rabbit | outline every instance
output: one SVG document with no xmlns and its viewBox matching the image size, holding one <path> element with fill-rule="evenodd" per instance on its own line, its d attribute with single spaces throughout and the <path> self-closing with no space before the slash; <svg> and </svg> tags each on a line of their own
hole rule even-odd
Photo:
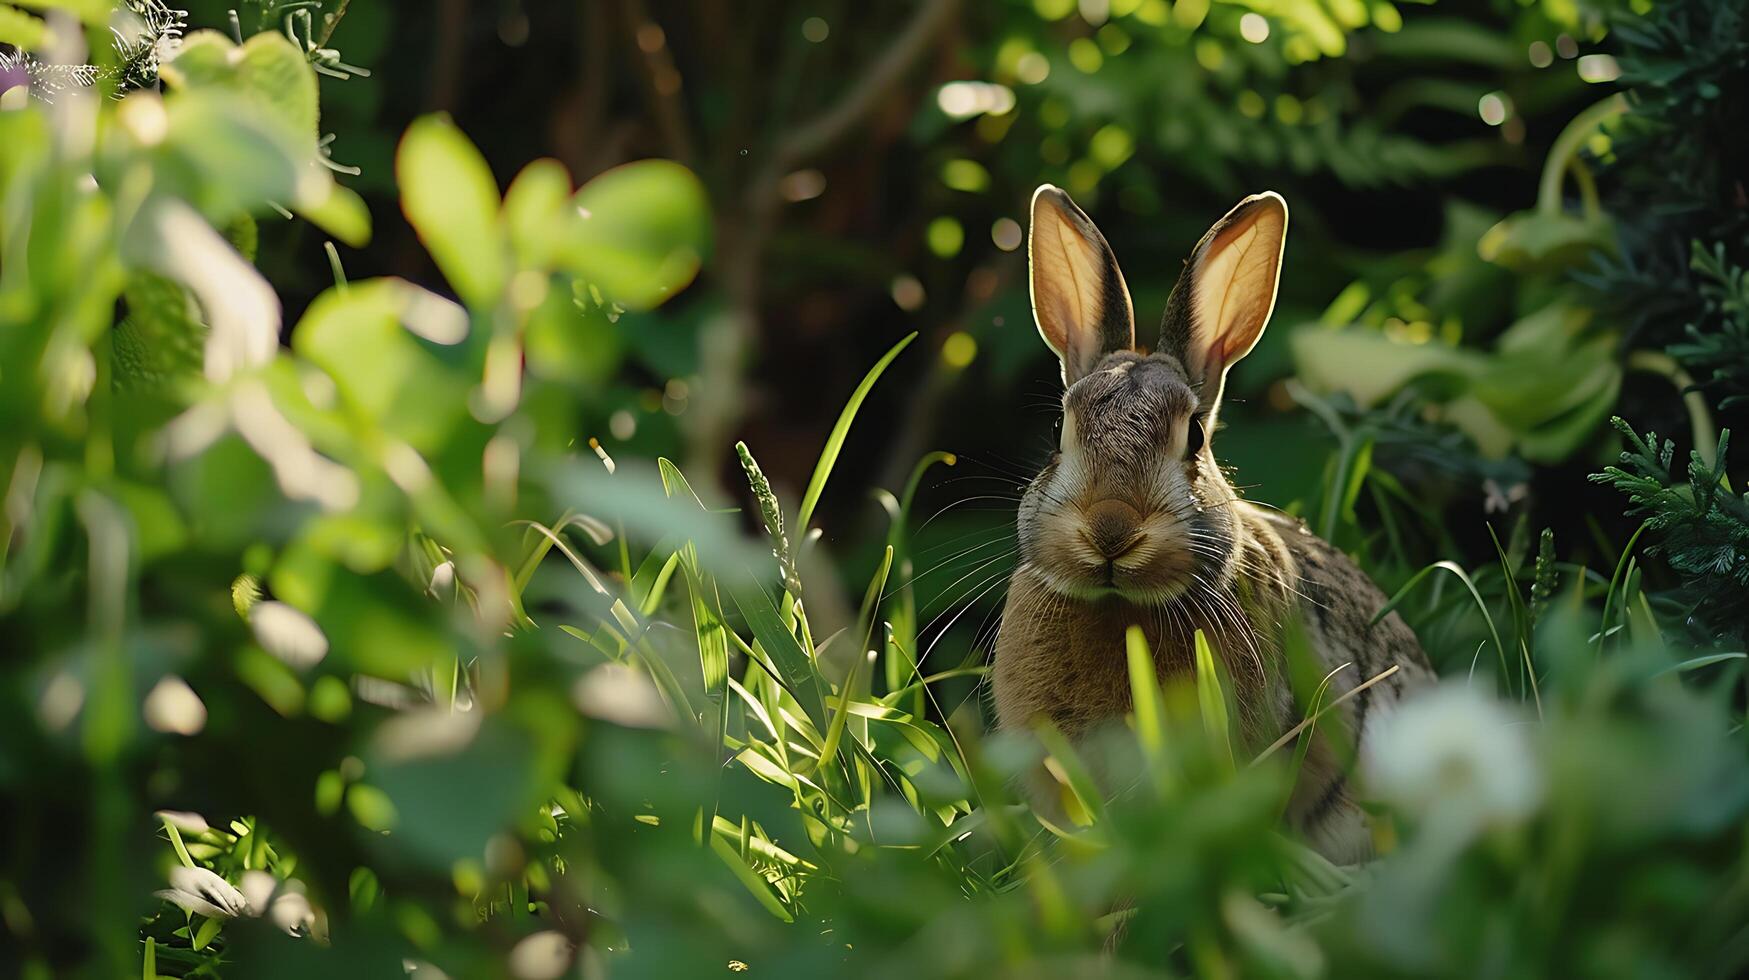
<svg viewBox="0 0 1749 980">
<path fill-rule="evenodd" d="M 1372 834 L 1326 730 L 1340 724 L 1357 750 L 1386 709 L 1434 675 L 1415 635 L 1395 612 L 1372 623 L 1387 599 L 1349 558 L 1291 516 L 1242 500 L 1215 459 L 1212 446 L 1226 374 L 1259 340 L 1274 306 L 1288 217 L 1286 202 L 1272 191 L 1247 197 L 1213 225 L 1193 250 L 1168 300 L 1158 342 L 1152 351 L 1136 346 L 1131 298 L 1113 252 L 1091 220 L 1061 190 L 1046 184 L 1032 197 L 1029 253 L 1031 298 L 1037 329 L 1061 363 L 1063 391 L 1059 449 L 1023 493 L 1017 516 L 1018 554 L 995 644 L 992 691 L 999 729 L 1023 731 L 1043 716 L 1074 743 L 1131 710 L 1125 628 L 1142 627 L 1162 679 L 1193 671 L 1195 630 L 1202 629 L 1223 660 L 1235 696 L 1238 734 L 1252 753 L 1278 739 L 1305 717 L 1289 683 L 1283 635 L 1298 618 L 1320 675 L 1330 675 L 1325 705 L 1396 665 L 1399 669 L 1320 718 L 1293 791 L 1286 818 L 1317 851 L 1336 863 L 1356 863 L 1372 853 Z M 1040 771 L 1031 790 L 1041 813 L 1054 812 L 1055 788 Z"/>
</svg>

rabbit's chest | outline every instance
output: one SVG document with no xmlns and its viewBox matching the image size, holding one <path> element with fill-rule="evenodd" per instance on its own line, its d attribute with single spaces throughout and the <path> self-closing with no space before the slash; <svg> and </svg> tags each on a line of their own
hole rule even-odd
<svg viewBox="0 0 1749 980">
<path fill-rule="evenodd" d="M 999 722 L 1004 729 L 1025 728 L 1042 715 L 1072 739 L 1123 716 L 1132 706 L 1125 635 L 1131 626 L 1140 627 L 1154 657 L 1156 673 L 1164 680 L 1190 676 L 1194 669 L 1193 636 L 1197 628 L 1207 632 L 1218 648 L 1237 649 L 1241 643 L 1255 645 L 1256 637 L 1239 637 L 1219 623 L 1200 623 L 1115 600 L 1078 602 L 1057 598 L 1037 602 L 1038 593 L 1024 570 L 1016 573 L 998 636 L 991 683 Z M 1276 699 L 1260 688 L 1264 682 L 1238 670 L 1228 681 L 1234 684 L 1242 706 L 1273 703 Z"/>
</svg>

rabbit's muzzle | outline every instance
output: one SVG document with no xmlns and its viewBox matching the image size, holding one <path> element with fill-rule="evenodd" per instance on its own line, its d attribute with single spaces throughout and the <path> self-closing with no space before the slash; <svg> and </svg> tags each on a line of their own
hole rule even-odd
<svg viewBox="0 0 1749 980">
<path fill-rule="evenodd" d="M 1079 530 L 1082 537 L 1106 562 L 1113 562 L 1136 549 L 1142 542 L 1145 536 L 1142 528 L 1143 516 L 1128 504 L 1118 499 L 1103 499 L 1084 510 L 1083 525 Z"/>
</svg>

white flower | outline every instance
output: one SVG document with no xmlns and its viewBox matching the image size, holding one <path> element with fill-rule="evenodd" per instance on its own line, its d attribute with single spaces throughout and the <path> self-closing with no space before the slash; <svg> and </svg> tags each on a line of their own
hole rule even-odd
<svg viewBox="0 0 1749 980">
<path fill-rule="evenodd" d="M 520 941 L 510 950 L 509 961 L 511 974 L 519 980 L 556 980 L 564 975 L 571 965 L 573 946 L 569 939 L 561 933 L 549 930 L 531 934 Z"/>
<path fill-rule="evenodd" d="M 641 728 L 660 728 L 669 726 L 674 718 L 648 675 L 623 664 L 607 663 L 589 670 L 578 678 L 572 689 L 573 702 L 582 714 L 626 727 Z"/>
<path fill-rule="evenodd" d="M 313 932 L 317 921 L 315 911 L 302 891 L 303 885 L 294 879 L 281 881 L 266 871 L 252 870 L 245 872 L 241 880 L 241 892 L 246 898 L 248 915 L 264 916 L 279 929 L 294 937 L 310 936 Z"/>
<path fill-rule="evenodd" d="M 374 747 L 385 761 L 396 762 L 455 755 L 467 747 L 479 731 L 484 713 L 477 711 L 452 711 L 433 706 L 408 711 L 384 722 L 374 735 Z"/>
<path fill-rule="evenodd" d="M 433 595 L 439 598 L 452 596 L 455 585 L 455 566 L 453 561 L 444 561 L 436 566 L 433 570 L 428 590 Z"/>
<path fill-rule="evenodd" d="M 306 897 L 300 892 L 288 890 L 274 898 L 267 911 L 267 918 L 277 927 L 291 936 L 300 937 L 312 935 L 316 922 L 315 912 Z"/>
<path fill-rule="evenodd" d="M 250 610 L 249 622 L 257 640 L 268 652 L 296 669 L 306 669 L 320 662 L 328 653 L 329 647 L 327 638 L 317 623 L 305 613 L 283 602 L 270 600 L 256 603 Z"/>
<path fill-rule="evenodd" d="M 1537 762 L 1517 717 L 1498 701 L 1463 685 L 1449 684 L 1405 701 L 1394 713 L 1380 720 L 1366 741 L 1363 762 L 1370 786 L 1381 798 L 1420 818 L 1438 821 L 1463 833 L 1491 825 L 1512 823 L 1530 816 L 1541 799 L 1541 782 Z"/>
<path fill-rule="evenodd" d="M 202 731 L 207 720 L 207 710 L 201 699 L 180 676 L 168 675 L 161 679 L 146 696 L 142 710 L 147 725 L 156 731 L 187 736 L 195 735 Z"/>
<path fill-rule="evenodd" d="M 171 888 L 155 892 L 156 896 L 171 902 L 188 912 L 215 919 L 234 918 L 248 910 L 249 904 L 243 893 L 220 876 L 209 870 L 197 867 L 191 868 L 179 865 L 169 872 Z"/>
<path fill-rule="evenodd" d="M 275 891 L 279 888 L 279 880 L 269 872 L 257 869 L 244 871 L 239 883 L 239 891 L 244 896 L 249 914 L 258 915 L 270 905 Z"/>
</svg>

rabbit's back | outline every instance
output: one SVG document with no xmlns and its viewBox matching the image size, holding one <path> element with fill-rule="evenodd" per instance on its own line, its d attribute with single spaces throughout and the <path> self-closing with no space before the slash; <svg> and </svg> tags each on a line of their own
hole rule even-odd
<svg viewBox="0 0 1749 980">
<path fill-rule="evenodd" d="M 1352 861 L 1366 857 L 1372 845 L 1359 809 L 1354 803 L 1343 757 L 1364 745 L 1379 722 L 1410 691 L 1433 680 L 1434 673 L 1415 635 L 1395 611 L 1373 622 L 1388 600 L 1382 592 L 1349 557 L 1290 516 L 1247 504 L 1258 533 L 1271 535 L 1280 543 L 1282 563 L 1293 581 L 1295 613 L 1319 674 L 1330 679 L 1320 703 L 1329 704 L 1365 685 L 1340 705 L 1336 719 L 1327 714 L 1321 726 L 1340 721 L 1340 735 L 1315 738 L 1297 780 L 1287 816 L 1330 858 Z M 1299 723 L 1309 707 L 1291 702 L 1281 719 L 1283 731 Z"/>
</svg>

